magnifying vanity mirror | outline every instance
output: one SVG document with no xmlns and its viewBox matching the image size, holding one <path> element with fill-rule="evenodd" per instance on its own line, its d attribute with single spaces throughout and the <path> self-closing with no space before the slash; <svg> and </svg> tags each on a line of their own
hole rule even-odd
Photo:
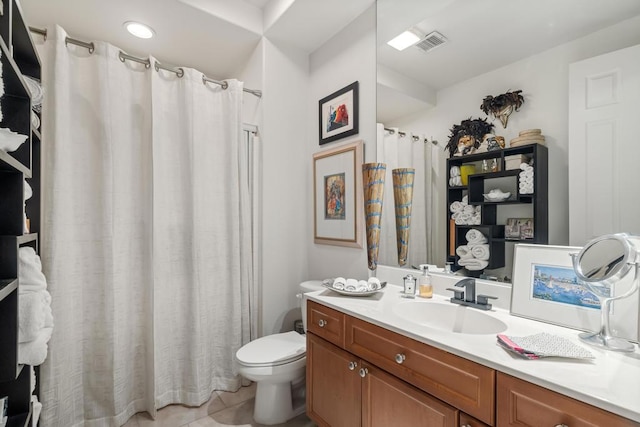
<svg viewBox="0 0 640 427">
<path fill-rule="evenodd" d="M 600 301 L 601 319 L 601 326 L 598 332 L 579 334 L 580 339 L 589 344 L 615 351 L 632 352 L 636 349 L 633 344 L 623 339 L 613 336 L 610 326 L 610 318 L 613 302 L 630 296 L 638 290 L 638 271 L 640 267 L 636 245 L 639 241 L 637 237 L 621 233 L 602 236 L 591 241 L 577 254 L 572 254 L 574 268 L 576 275 Z M 632 269 L 634 273 L 633 283 L 630 288 L 621 292 L 616 292 L 616 284 L 628 275 Z"/>
</svg>

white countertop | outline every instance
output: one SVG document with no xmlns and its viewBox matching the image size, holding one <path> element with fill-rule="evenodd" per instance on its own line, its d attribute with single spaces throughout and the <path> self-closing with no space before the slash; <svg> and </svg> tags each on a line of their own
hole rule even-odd
<svg viewBox="0 0 640 427">
<path fill-rule="evenodd" d="M 618 353 L 597 348 L 581 343 L 578 337 L 578 331 L 510 315 L 507 310 L 497 308 L 482 312 L 507 323 L 507 330 L 500 333 L 513 336 L 523 336 L 544 332 L 564 337 L 592 352 L 596 359 L 574 360 L 558 358 L 545 358 L 537 360 L 526 360 L 510 354 L 496 343 L 496 334 L 478 335 L 464 334 L 436 329 L 406 320 L 394 312 L 393 306 L 401 302 L 413 301 L 418 304 L 424 304 L 424 309 L 429 310 L 429 304 L 451 304 L 448 297 L 436 295 L 431 299 L 418 298 L 410 300 L 400 297 L 401 288 L 390 284 L 382 291 L 368 297 L 355 297 L 339 295 L 329 289 L 305 294 L 307 298 L 316 301 L 350 315 L 497 370 L 563 394 L 630 419 L 640 422 L 640 352 L 637 347 L 634 353 Z"/>
</svg>

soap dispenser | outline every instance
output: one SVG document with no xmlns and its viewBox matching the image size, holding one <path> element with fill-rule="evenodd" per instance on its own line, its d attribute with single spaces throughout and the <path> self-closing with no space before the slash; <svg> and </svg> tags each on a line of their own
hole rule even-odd
<svg viewBox="0 0 640 427">
<path fill-rule="evenodd" d="M 418 282 L 419 296 L 425 298 L 432 298 L 433 294 L 433 288 L 431 282 L 431 277 L 429 273 L 429 265 L 419 265 L 423 273 L 419 278 Z"/>
<path fill-rule="evenodd" d="M 402 295 L 402 297 L 407 298 L 413 298 L 415 297 L 416 289 L 416 278 L 411 274 L 409 274 L 403 278 L 404 282 L 404 291 Z"/>
</svg>

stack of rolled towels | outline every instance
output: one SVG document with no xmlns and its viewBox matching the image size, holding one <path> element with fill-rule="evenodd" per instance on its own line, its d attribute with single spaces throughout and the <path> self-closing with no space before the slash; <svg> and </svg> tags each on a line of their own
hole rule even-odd
<svg viewBox="0 0 640 427">
<path fill-rule="evenodd" d="M 18 329 L 18 363 L 35 366 L 42 364 L 47 357 L 48 347 L 47 343 L 51 337 L 53 329 L 53 318 L 51 308 L 51 296 L 47 290 L 47 282 L 42 270 L 40 258 L 32 247 L 24 246 L 19 248 L 19 293 L 18 298 L 19 304 Z"/>
<path fill-rule="evenodd" d="M 454 186 L 462 186 L 462 180 L 460 168 L 459 166 L 453 166 L 450 168 L 450 172 L 449 185 L 453 187 Z"/>
<path fill-rule="evenodd" d="M 461 201 L 455 201 L 450 205 L 451 217 L 455 221 L 456 225 L 477 225 L 481 224 L 481 206 L 468 205 L 468 196 L 464 196 Z"/>
<path fill-rule="evenodd" d="M 520 166 L 521 171 L 519 174 L 519 194 L 533 194 L 534 190 L 534 182 L 533 184 L 534 176 L 534 170 L 532 166 L 526 163 L 522 163 Z"/>
<path fill-rule="evenodd" d="M 332 287 L 338 290 L 341 290 L 349 292 L 364 292 L 373 291 L 377 290 L 381 288 L 381 284 L 378 278 L 372 277 L 367 280 L 347 279 L 340 277 L 336 277 L 333 282 Z"/>
<path fill-rule="evenodd" d="M 468 270 L 473 271 L 483 270 L 488 266 L 488 262 L 490 258 L 490 251 L 487 238 L 478 229 L 470 229 L 465 236 L 468 244 L 459 246 L 456 249 L 456 253 L 459 257 L 458 264 L 464 267 Z"/>
</svg>

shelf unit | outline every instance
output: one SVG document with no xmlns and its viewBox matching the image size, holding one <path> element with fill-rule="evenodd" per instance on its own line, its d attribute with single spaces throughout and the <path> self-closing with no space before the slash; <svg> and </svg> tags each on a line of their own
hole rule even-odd
<svg viewBox="0 0 640 427">
<path fill-rule="evenodd" d="M 33 247 L 37 252 L 40 227 L 40 163 L 41 135 L 38 129 L 32 128 L 31 119 L 32 112 L 30 95 L 24 76 L 28 76 L 41 81 L 40 61 L 28 28 L 23 20 L 21 7 L 18 0 L 1 0 L 0 45 L 4 94 L 0 100 L 2 115 L 1 127 L 28 136 L 27 140 L 15 152 L 0 151 L 0 249 L 0 349 L 0 397 L 8 396 L 8 426 L 32 426 L 31 383 L 31 367 L 18 364 L 18 335 L 19 281 L 18 277 L 19 247 L 27 245 Z M 34 194 L 26 203 L 26 214 L 30 222 L 30 233 L 24 233 L 24 217 L 25 211 L 24 184 L 27 178 Z"/>
<path fill-rule="evenodd" d="M 447 262 L 454 262 L 454 270 L 461 269 L 454 249 L 467 243 L 465 235 L 471 229 L 476 229 L 482 232 L 487 239 L 491 254 L 487 270 L 505 267 L 505 244 L 521 242 L 543 244 L 548 244 L 548 150 L 546 146 L 538 144 L 531 144 L 522 146 L 457 157 L 452 157 L 447 160 L 447 170 L 450 171 L 452 166 L 475 165 L 476 171 L 481 171 L 483 160 L 492 163 L 495 158 L 498 167 L 497 171 L 474 173 L 467 176 L 467 186 L 447 186 L 447 217 L 449 224 L 447 231 Z M 505 238 L 504 216 L 500 211 L 511 206 L 528 206 L 530 214 L 524 218 L 531 218 L 533 226 L 533 237 L 524 239 L 516 238 Z M 467 195 L 468 205 L 481 206 L 481 223 L 477 225 L 455 225 L 450 208 L 453 202 L 462 200 Z M 528 161 L 532 161 L 534 175 L 533 184 L 533 194 L 523 194 L 519 193 L 520 169 L 506 169 L 508 165 L 507 159 L 513 156 L 522 156 Z M 494 187 L 511 193 L 510 197 L 503 201 L 486 201 L 483 196 Z"/>
</svg>

